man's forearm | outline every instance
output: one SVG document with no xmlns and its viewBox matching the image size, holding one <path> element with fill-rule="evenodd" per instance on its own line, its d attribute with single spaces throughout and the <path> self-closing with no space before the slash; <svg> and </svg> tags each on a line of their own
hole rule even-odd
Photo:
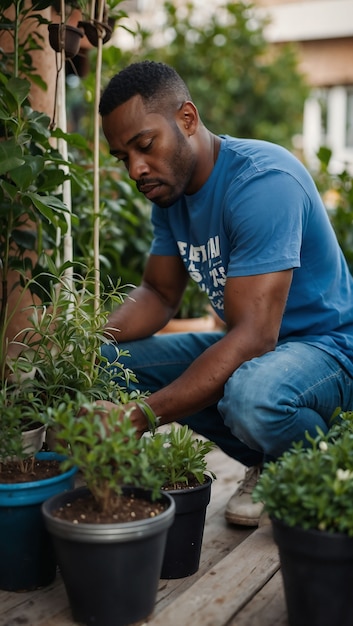
<svg viewBox="0 0 353 626">
<path fill-rule="evenodd" d="M 174 381 L 162 389 L 149 396 L 146 400 L 156 414 L 161 419 L 160 423 L 165 424 L 193 414 L 217 402 L 222 397 L 225 383 L 236 368 L 240 365 L 241 359 L 237 362 L 233 357 L 228 360 L 225 356 L 226 344 L 227 339 L 223 338 L 208 349 L 192 363 L 184 373 Z"/>
<path fill-rule="evenodd" d="M 162 425 L 188 416 L 218 402 L 224 394 L 224 385 L 236 369 L 244 362 L 267 351 L 267 347 L 261 340 L 257 341 L 250 332 L 246 340 L 246 331 L 233 329 L 202 353 L 185 371 L 181 376 L 165 387 L 149 396 L 146 400 L 160 420 Z"/>
</svg>

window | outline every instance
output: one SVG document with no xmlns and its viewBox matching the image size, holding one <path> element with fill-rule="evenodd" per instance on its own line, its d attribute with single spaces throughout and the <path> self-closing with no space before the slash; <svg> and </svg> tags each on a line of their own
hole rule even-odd
<svg viewBox="0 0 353 626">
<path fill-rule="evenodd" d="M 328 88 L 314 89 L 306 104 L 304 112 L 303 141 L 306 156 L 311 163 L 314 159 L 320 146 L 325 145 L 332 150 L 332 167 L 338 171 L 347 166 L 353 168 L 353 85 L 348 86 L 335 86 Z"/>
</svg>

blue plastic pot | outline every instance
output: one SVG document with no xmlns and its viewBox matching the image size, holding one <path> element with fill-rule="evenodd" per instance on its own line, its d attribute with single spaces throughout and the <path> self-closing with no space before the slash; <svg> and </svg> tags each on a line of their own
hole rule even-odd
<svg viewBox="0 0 353 626">
<path fill-rule="evenodd" d="M 75 479 L 76 467 L 60 475 L 40 481 L 15 484 L 0 484 L 0 588 L 9 591 L 31 590 L 48 585 L 55 579 L 56 571 L 56 560 L 50 536 L 45 527 L 41 512 L 41 506 L 44 501 L 54 495 L 73 488 Z M 52 452 L 41 452 L 36 455 L 37 459 L 62 461 L 64 457 Z"/>
</svg>

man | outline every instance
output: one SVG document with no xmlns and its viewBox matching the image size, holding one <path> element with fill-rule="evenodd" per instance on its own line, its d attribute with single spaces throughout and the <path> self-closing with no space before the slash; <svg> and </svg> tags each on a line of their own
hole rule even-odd
<svg viewBox="0 0 353 626">
<path fill-rule="evenodd" d="M 313 180 L 300 162 L 286 150 L 270 143 L 215 135 L 204 126 L 185 84 L 173 69 L 163 64 L 146 61 L 129 66 L 113 77 L 102 95 L 100 106 L 103 128 L 112 155 L 124 163 L 137 188 L 153 203 L 152 216 L 154 239 L 141 284 L 111 316 L 106 333 L 132 354 L 127 364 L 137 375 L 140 387 L 152 391 L 148 401 L 163 425 L 177 419 L 218 444 L 229 455 L 248 467 L 244 481 L 227 504 L 226 519 L 230 522 L 257 526 L 263 506 L 253 503 L 250 495 L 265 459 L 275 459 L 296 441 L 305 440 L 306 430 L 315 437 L 318 427 L 326 433 L 335 407 L 353 408 L 353 297 L 351 277 Z M 226 324 L 226 332 L 172 335 L 154 335 L 177 312 L 189 275 L 207 292 L 211 305 Z M 146 416 L 136 407 L 131 416 L 140 434 L 148 429 Z M 115 351 L 108 346 L 102 352 L 113 362 Z"/>
</svg>

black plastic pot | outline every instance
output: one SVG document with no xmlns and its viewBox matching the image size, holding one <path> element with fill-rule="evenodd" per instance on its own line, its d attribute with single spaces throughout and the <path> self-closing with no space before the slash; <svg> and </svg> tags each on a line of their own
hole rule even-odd
<svg viewBox="0 0 353 626">
<path fill-rule="evenodd" d="M 162 562 L 168 529 L 172 523 L 175 511 L 174 500 L 167 494 L 162 494 L 162 499 L 168 504 L 168 508 L 161 514 L 145 520 L 116 524 L 76 524 L 53 517 L 52 511 L 89 493 L 87 489 L 83 487 L 51 499 L 43 504 L 42 510 L 47 528 L 52 535 L 59 566 L 68 596 L 74 621 L 88 625 L 93 624 L 100 626 L 125 626 L 144 619 L 153 612 L 157 593 Z M 134 493 L 135 498 L 150 499 L 150 493 L 142 489 L 126 488 L 124 493 Z"/>
<path fill-rule="evenodd" d="M 170 490 L 167 492 L 173 497 L 175 504 L 175 518 L 173 523 L 168 532 L 167 541 L 161 574 L 161 579 L 175 579 L 189 576 L 195 573 L 199 568 L 205 522 L 206 510 L 210 500 L 212 479 L 208 476 L 205 476 L 205 483 L 192 489 Z"/>
<path fill-rule="evenodd" d="M 55 578 L 57 565 L 51 539 L 45 527 L 41 512 L 41 505 L 48 498 L 65 490 L 72 489 L 74 484 L 76 469 L 72 469 L 60 475 L 40 481 L 11 484 L 0 484 L 0 588 L 9 591 L 27 591 L 49 585 Z M 54 460 L 63 460 L 62 456 L 52 453 L 41 452 L 36 455 L 37 459 Z"/>
<path fill-rule="evenodd" d="M 353 626 L 353 538 L 343 534 L 337 534 L 313 530 L 304 530 L 299 527 L 289 527 L 276 519 L 272 519 L 273 535 L 278 546 L 288 614 L 288 619 L 290 626 Z"/>
<path fill-rule="evenodd" d="M 60 23 L 52 23 L 48 25 L 50 46 L 57 52 L 65 51 L 66 58 L 72 58 L 78 54 L 80 48 L 81 40 L 83 36 L 83 32 L 81 29 L 68 25 Z"/>
<path fill-rule="evenodd" d="M 104 44 L 110 40 L 112 33 L 112 29 L 108 23 L 102 23 L 95 20 L 93 21 L 80 21 L 77 27 L 82 28 L 88 40 L 94 47 L 98 47 L 99 36 L 102 35 L 102 43 Z"/>
</svg>

